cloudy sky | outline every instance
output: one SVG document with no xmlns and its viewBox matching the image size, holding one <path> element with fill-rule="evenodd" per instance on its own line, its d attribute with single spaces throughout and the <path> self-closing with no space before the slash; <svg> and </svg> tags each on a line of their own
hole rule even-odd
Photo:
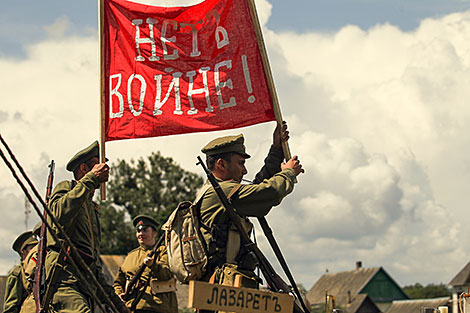
<svg viewBox="0 0 470 313">
<path fill-rule="evenodd" d="M 297 280 L 309 289 L 326 270 L 333 272 L 353 269 L 356 261 L 361 260 L 366 267 L 381 266 L 400 284 L 449 282 L 470 259 L 469 236 L 470 166 L 470 2 L 462 0 L 353 0 L 311 1 L 258 0 L 257 4 L 282 110 L 291 132 L 290 146 L 293 154 L 298 154 L 306 170 L 292 194 L 268 215 L 268 219 Z M 47 165 L 53 158 L 57 164 L 56 181 L 69 178 L 63 167 L 74 153 L 98 137 L 98 78 L 97 1 L 21 0 L 2 4 L 0 15 L 0 80 L 2 100 L 0 106 L 0 131 L 42 193 L 47 175 Z M 247 149 L 253 157 L 248 163 L 249 179 L 256 173 L 269 147 L 273 124 L 263 124 L 242 129 L 208 134 L 197 134 L 107 143 L 107 153 L 110 160 L 144 157 L 157 150 L 172 157 L 186 169 L 200 173 L 195 164 L 195 157 L 203 145 L 216 135 L 244 133 L 247 139 Z M 5 274 L 17 259 L 10 246 L 14 238 L 25 229 L 25 199 L 4 165 L 0 165 L 0 199 L 2 215 L 0 222 L 0 273 Z M 38 219 L 32 211 L 27 226 L 32 227 Z M 260 237 L 259 242 L 268 255 L 270 250 L 264 239 Z"/>
</svg>

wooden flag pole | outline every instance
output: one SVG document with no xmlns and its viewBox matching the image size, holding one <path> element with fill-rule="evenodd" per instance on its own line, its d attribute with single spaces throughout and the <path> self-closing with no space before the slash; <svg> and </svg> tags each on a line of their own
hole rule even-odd
<svg viewBox="0 0 470 313">
<path fill-rule="evenodd" d="M 99 38 L 100 56 L 99 60 L 100 78 L 100 86 L 99 90 L 100 94 L 99 100 L 100 98 L 100 163 L 105 162 L 106 158 L 105 149 L 105 91 L 105 80 L 104 43 L 104 37 L 103 39 L 104 31 L 104 0 L 98 0 L 99 27 Z M 106 184 L 104 181 L 101 185 L 101 200 L 106 200 Z"/>
<path fill-rule="evenodd" d="M 267 51 L 265 45 L 261 28 L 258 17 L 257 11 L 255 5 L 254 0 L 247 0 L 249 7 L 252 20 L 256 36 L 266 78 L 269 90 L 273 103 L 273 108 L 276 119 L 278 125 L 282 125 L 283 120 L 273 78 L 271 69 L 268 58 Z M 291 159 L 291 154 L 288 142 L 283 140 L 282 146 L 285 158 L 287 160 Z"/>
</svg>

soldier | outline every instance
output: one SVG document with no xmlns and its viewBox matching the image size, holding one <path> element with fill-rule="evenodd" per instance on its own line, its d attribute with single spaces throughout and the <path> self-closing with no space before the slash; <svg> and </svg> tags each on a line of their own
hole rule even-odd
<svg viewBox="0 0 470 313">
<path fill-rule="evenodd" d="M 68 163 L 66 167 L 68 171 L 73 172 L 74 180 L 60 182 L 55 188 L 49 202 L 49 208 L 62 226 L 83 259 L 94 274 L 117 309 L 123 312 L 128 312 L 127 307 L 115 293 L 113 288 L 107 281 L 99 261 L 101 233 L 98 215 L 98 205 L 92 200 L 95 190 L 99 188 L 100 184 L 108 180 L 109 168 L 105 163 L 99 163 L 99 149 L 98 142 L 97 141 L 77 153 Z M 50 304 L 54 310 L 60 312 L 94 312 L 94 306 L 89 289 L 89 283 L 78 279 L 76 271 L 72 265 L 67 254 L 61 248 L 48 231 L 47 244 L 48 252 L 45 263 L 45 270 L 48 278 L 48 289 L 45 295 L 46 300 L 51 294 L 52 298 Z M 63 237 L 53 224 L 52 228 L 56 231 L 59 238 Z M 97 296 L 103 299 L 103 295 L 98 292 Z M 98 290 L 93 285 L 93 290 Z"/>
<path fill-rule="evenodd" d="M 177 313 L 178 309 L 175 284 L 176 282 L 168 268 L 167 252 L 165 246 L 158 247 L 153 257 L 148 256 L 149 252 L 155 247 L 158 224 L 153 218 L 143 215 L 139 215 L 133 219 L 133 224 L 136 228 L 136 234 L 139 246 L 128 254 L 118 271 L 114 283 L 115 292 L 122 297 L 126 287 L 126 281 L 132 279 L 141 264 L 145 263 L 147 267 L 141 276 L 139 292 L 143 293 L 139 301 L 135 303 L 136 298 L 139 299 L 139 295 L 133 295 L 125 304 L 136 312 L 143 313 L 148 312 Z"/>
<path fill-rule="evenodd" d="M 16 312 L 15 313 L 20 312 L 21 307 L 27 296 L 27 292 L 23 284 L 23 280 L 24 272 L 22 262 L 34 246 L 37 245 L 37 240 L 32 235 L 32 231 L 28 231 L 21 234 L 14 242 L 12 248 L 20 255 L 21 263 L 11 269 L 8 275 L 6 284 L 4 302 L 4 313 Z"/>
<path fill-rule="evenodd" d="M 257 175 L 253 184 L 241 185 L 242 178 L 247 172 L 244 161 L 250 157 L 245 150 L 243 135 L 221 137 L 213 140 L 201 149 L 206 155 L 206 162 L 209 169 L 218 181 L 221 187 L 236 209 L 241 221 L 248 233 L 252 230 L 252 224 L 248 221 L 247 216 L 264 216 L 287 195 L 292 191 L 297 177 L 303 170 L 296 155 L 285 163 L 282 163 L 284 157 L 281 147 L 281 142 L 288 139 L 287 125 L 283 123 L 282 127 L 276 127 L 273 137 L 273 142 L 263 167 Z M 212 186 L 207 181 L 200 191 L 204 193 L 200 207 L 201 232 L 208 246 L 209 259 L 206 273 L 201 280 L 210 281 L 226 285 L 233 285 L 238 274 L 242 277 L 241 286 L 257 288 L 260 280 L 254 273 L 255 261 L 240 244 L 240 236 L 237 229 L 232 224 L 229 217 Z"/>
<path fill-rule="evenodd" d="M 27 293 L 27 297 L 25 299 L 21 307 L 20 313 L 36 313 L 36 304 L 33 295 L 33 287 L 34 277 L 36 269 L 37 260 L 38 244 L 34 244 L 22 262 L 23 272 L 22 279 L 23 285 Z M 33 229 L 32 233 L 34 237 L 39 238 L 40 230 L 42 222 L 38 222 Z"/>
</svg>

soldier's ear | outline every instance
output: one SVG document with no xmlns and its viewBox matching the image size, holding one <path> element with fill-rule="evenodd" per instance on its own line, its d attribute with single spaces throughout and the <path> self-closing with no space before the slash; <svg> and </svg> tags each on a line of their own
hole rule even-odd
<svg viewBox="0 0 470 313">
<path fill-rule="evenodd" d="M 223 169 L 225 169 L 225 160 L 221 158 L 219 158 L 218 160 L 217 158 L 216 164 L 216 168 Z"/>
<path fill-rule="evenodd" d="M 88 165 L 85 163 L 81 163 L 79 167 L 81 172 L 84 173 L 86 173 L 88 170 Z"/>
</svg>

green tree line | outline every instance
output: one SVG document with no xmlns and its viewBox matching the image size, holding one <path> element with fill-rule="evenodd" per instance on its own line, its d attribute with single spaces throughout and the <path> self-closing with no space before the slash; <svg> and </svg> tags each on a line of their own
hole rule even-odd
<svg viewBox="0 0 470 313">
<path fill-rule="evenodd" d="M 135 235 L 135 230 L 131 221 L 138 215 L 143 214 L 153 217 L 161 226 L 180 202 L 187 200 L 193 201 L 197 191 L 203 183 L 203 178 L 196 174 L 185 170 L 170 157 L 164 157 L 158 151 L 145 158 L 141 158 L 127 162 L 123 160 L 118 160 L 117 164 L 110 164 L 110 176 L 107 186 L 107 201 L 100 201 L 100 218 L 102 230 L 102 243 L 101 250 L 103 254 L 126 254 L 138 245 Z"/>
<path fill-rule="evenodd" d="M 451 293 L 444 283 L 436 284 L 429 284 L 424 286 L 419 283 L 415 283 L 414 285 L 408 285 L 403 287 L 403 289 L 408 296 L 412 299 L 423 299 L 443 297 L 447 296 L 451 296 Z"/>
</svg>

